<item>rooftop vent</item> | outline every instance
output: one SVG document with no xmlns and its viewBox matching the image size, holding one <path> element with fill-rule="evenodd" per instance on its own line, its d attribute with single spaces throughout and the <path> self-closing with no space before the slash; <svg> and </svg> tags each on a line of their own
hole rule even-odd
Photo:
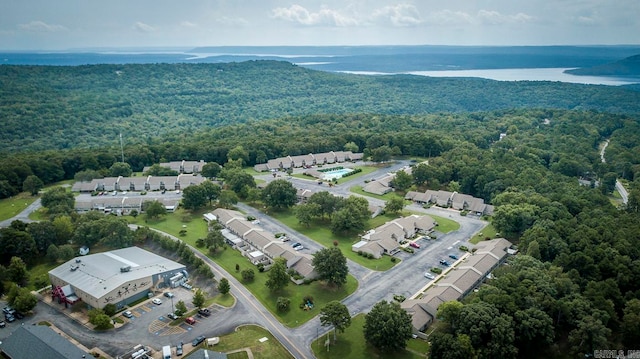
<svg viewBox="0 0 640 359">
<path fill-rule="evenodd" d="M 80 263 L 81 261 L 82 260 L 78 258 L 76 259 L 75 260 L 76 263 Z"/>
<path fill-rule="evenodd" d="M 131 266 L 127 266 L 125 267 L 121 267 L 120 270 L 122 273 L 127 272 L 129 272 L 131 270 Z"/>
<path fill-rule="evenodd" d="M 76 265 L 72 265 L 70 269 L 72 271 L 76 271 L 78 268 L 78 266 Z"/>
</svg>

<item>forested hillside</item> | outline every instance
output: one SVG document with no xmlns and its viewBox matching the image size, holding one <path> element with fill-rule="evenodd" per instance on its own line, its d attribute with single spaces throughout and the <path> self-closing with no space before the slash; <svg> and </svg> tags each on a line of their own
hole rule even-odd
<svg viewBox="0 0 640 359">
<path fill-rule="evenodd" d="M 224 125 L 300 115 L 366 113 L 383 115 L 406 114 L 411 115 L 444 112 L 454 113 L 518 108 L 591 109 L 612 113 L 632 114 L 640 112 L 640 93 L 622 88 L 546 82 L 501 82 L 477 79 L 428 78 L 416 76 L 362 76 L 321 72 L 302 68 L 285 62 L 263 61 L 251 61 L 241 63 L 203 64 L 92 65 L 72 67 L 40 66 L 0 66 L 0 119 L 1 152 L 9 153 L 29 150 L 88 148 L 117 145 L 120 132 L 127 143 L 147 143 L 160 136 L 180 133 L 190 137 L 204 129 Z"/>
</svg>

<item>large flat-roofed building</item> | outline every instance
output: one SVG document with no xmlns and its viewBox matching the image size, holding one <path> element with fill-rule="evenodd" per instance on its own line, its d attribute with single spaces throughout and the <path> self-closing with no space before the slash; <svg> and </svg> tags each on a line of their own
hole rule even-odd
<svg viewBox="0 0 640 359">
<path fill-rule="evenodd" d="M 49 276 L 52 286 L 52 292 L 53 298 L 66 305 L 72 305 L 80 301 L 93 308 L 103 308 L 106 304 L 113 303 L 119 308 L 147 296 L 153 288 L 172 287 L 179 285 L 181 281 L 186 280 L 187 274 L 185 266 L 137 247 L 129 247 L 121 249 L 79 257 L 71 260 L 50 271 Z"/>
<path fill-rule="evenodd" d="M 18 326 L 9 336 L 0 343 L 0 357 L 4 358 L 17 359 L 45 358 L 49 359 L 90 358 L 89 354 L 70 342 L 64 337 L 47 326 L 42 325 L 24 326 Z"/>
</svg>

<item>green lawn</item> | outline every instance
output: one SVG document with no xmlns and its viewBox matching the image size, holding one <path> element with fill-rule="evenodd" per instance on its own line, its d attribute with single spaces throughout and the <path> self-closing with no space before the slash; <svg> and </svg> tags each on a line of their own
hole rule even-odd
<svg viewBox="0 0 640 359">
<path fill-rule="evenodd" d="M 330 229 L 330 224 L 326 221 L 317 220 L 308 227 L 300 224 L 294 214 L 292 210 L 277 212 L 270 212 L 269 215 L 280 221 L 287 226 L 301 233 L 326 247 L 332 247 L 334 240 L 338 242 L 338 246 L 346 257 L 370 269 L 382 271 L 388 270 L 401 261 L 395 263 L 391 262 L 390 257 L 384 256 L 379 259 L 370 259 L 360 256 L 351 250 L 351 246 L 360 239 L 355 235 L 346 236 L 333 234 Z M 374 228 L 396 217 L 389 217 L 385 215 L 370 219 L 367 228 Z"/>
<path fill-rule="evenodd" d="M 357 280 L 349 274 L 346 285 L 341 288 L 331 288 L 318 281 L 305 285 L 296 285 L 292 282 L 279 292 L 271 292 L 265 285 L 268 278 L 268 272 L 259 273 L 258 269 L 237 251 L 227 247 L 227 249 L 220 251 L 214 256 L 209 256 L 228 272 L 245 285 L 252 293 L 257 298 L 284 324 L 290 327 L 295 327 L 301 325 L 318 314 L 321 308 L 329 302 L 335 300 L 342 300 L 357 289 Z M 276 308 L 277 297 L 288 297 L 291 301 L 290 310 L 284 313 L 278 312 Z M 255 278 L 251 283 L 242 282 L 241 271 L 248 268 L 254 269 Z M 314 298 L 314 308 L 307 311 L 300 309 L 299 306 L 307 295 Z M 235 271 L 236 264 L 240 265 L 240 272 Z"/>
<path fill-rule="evenodd" d="M 219 294 L 217 295 L 213 298 L 213 302 L 225 307 L 231 307 L 235 304 L 235 299 L 232 294 L 227 293 L 229 294 Z"/>
<path fill-rule="evenodd" d="M 294 358 L 269 331 L 260 327 L 253 325 L 245 325 L 238 328 L 233 332 L 224 336 L 220 337 L 220 343 L 211 349 L 220 352 L 228 352 L 243 348 L 249 348 L 256 359 L 265 358 L 265 359 L 276 358 Z M 247 358 L 246 351 L 241 353 L 229 355 L 229 358 Z M 265 337 L 269 339 L 262 342 L 258 340 Z"/>
<path fill-rule="evenodd" d="M 0 199 L 0 220 L 6 220 L 11 218 L 15 216 L 21 212 L 38 198 L 37 196 L 32 196 L 26 192 L 22 192 L 17 195 L 10 198 Z"/>
<path fill-rule="evenodd" d="M 460 224 L 454 220 L 448 218 L 442 217 L 436 215 L 428 214 L 431 217 L 438 223 L 436 230 L 443 233 L 448 233 L 459 229 L 460 228 Z M 421 213 L 422 216 L 425 213 Z"/>
<path fill-rule="evenodd" d="M 170 213 L 156 220 L 146 220 L 145 215 L 139 215 L 135 218 L 130 216 L 126 216 L 130 224 L 136 224 L 142 226 L 146 226 L 157 229 L 175 236 L 194 246 L 197 239 L 206 237 L 208 228 L 206 221 L 205 222 L 201 214 L 208 212 L 210 209 L 201 210 L 194 213 L 188 212 L 181 208 L 178 208 L 175 213 Z M 184 229 L 187 233 L 183 236 L 180 235 L 180 231 Z"/>
<path fill-rule="evenodd" d="M 490 222 L 487 226 L 486 226 L 480 231 L 470 239 L 470 243 L 475 244 L 479 243 L 479 242 L 488 238 L 492 239 L 493 238 L 497 238 L 497 232 L 496 230 Z"/>
<path fill-rule="evenodd" d="M 362 186 L 352 186 L 354 187 L 350 187 L 350 192 L 373 198 L 380 199 L 386 201 L 387 201 L 392 198 L 396 197 L 404 199 L 404 196 L 394 191 L 392 191 L 383 195 L 379 195 L 370 193 L 363 191 Z"/>
<path fill-rule="evenodd" d="M 365 317 L 362 313 L 352 318 L 352 322 L 350 327 L 346 329 L 344 333 L 338 333 L 337 338 L 337 342 L 333 343 L 333 332 L 326 334 L 312 343 L 312 350 L 318 359 L 327 358 L 372 359 L 376 358 L 385 359 L 396 359 L 423 358 L 427 356 L 419 353 L 425 353 L 428 348 L 428 344 L 420 339 L 409 339 L 407 347 L 410 349 L 391 353 L 382 353 L 367 343 L 366 342 L 363 335 L 363 328 L 365 321 Z M 332 343 L 328 349 L 324 345 L 328 337 Z"/>
</svg>

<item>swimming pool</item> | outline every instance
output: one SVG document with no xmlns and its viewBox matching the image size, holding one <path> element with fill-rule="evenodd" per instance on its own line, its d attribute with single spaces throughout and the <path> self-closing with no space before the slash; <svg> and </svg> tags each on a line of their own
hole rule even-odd
<svg viewBox="0 0 640 359">
<path fill-rule="evenodd" d="M 339 169 L 326 172 L 324 172 L 323 177 L 324 180 L 331 180 L 335 178 L 340 178 L 344 175 L 349 173 L 353 171 L 353 169 L 347 168 L 342 168 L 344 169 Z"/>
</svg>

